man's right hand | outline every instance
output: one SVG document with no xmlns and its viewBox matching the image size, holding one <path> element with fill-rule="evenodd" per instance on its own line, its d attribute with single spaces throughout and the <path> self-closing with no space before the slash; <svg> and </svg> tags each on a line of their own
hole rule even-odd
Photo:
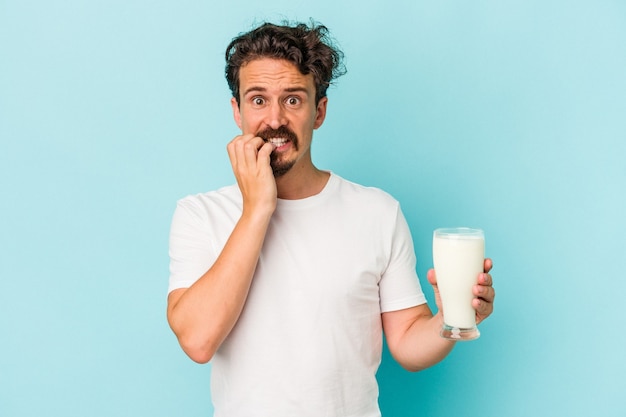
<svg viewBox="0 0 626 417">
<path fill-rule="evenodd" d="M 273 150 L 272 145 L 253 135 L 242 135 L 236 137 L 228 144 L 227 148 L 233 170 L 243 197 L 243 212 L 217 259 L 209 269 L 189 288 L 179 288 L 170 293 L 168 299 L 168 321 L 184 351 L 196 362 L 203 363 L 209 361 L 235 325 L 246 301 L 267 230 L 269 224 L 277 203 L 277 193 L 276 184 L 270 162 L 270 155 Z"/>
<path fill-rule="evenodd" d="M 249 134 L 237 136 L 227 145 L 227 149 L 234 174 L 243 197 L 243 208 L 244 212 L 256 213 L 263 212 L 271 214 L 275 210 L 277 199 L 276 183 L 270 163 L 270 155 L 274 148 L 272 144 L 265 142 L 262 138 Z"/>
</svg>

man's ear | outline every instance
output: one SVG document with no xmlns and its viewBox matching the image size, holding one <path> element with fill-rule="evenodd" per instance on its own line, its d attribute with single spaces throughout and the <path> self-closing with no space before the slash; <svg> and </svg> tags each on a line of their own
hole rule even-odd
<svg viewBox="0 0 626 417">
<path fill-rule="evenodd" d="M 242 129 L 241 116 L 239 105 L 236 99 L 234 97 L 232 98 L 231 99 L 231 104 L 233 111 L 233 115 L 235 122 L 240 129 Z"/>
<path fill-rule="evenodd" d="M 315 122 L 314 123 L 314 129 L 316 129 L 320 127 L 323 123 L 325 119 L 327 107 L 328 97 L 324 97 L 319 100 L 319 101 L 317 105 Z"/>
</svg>

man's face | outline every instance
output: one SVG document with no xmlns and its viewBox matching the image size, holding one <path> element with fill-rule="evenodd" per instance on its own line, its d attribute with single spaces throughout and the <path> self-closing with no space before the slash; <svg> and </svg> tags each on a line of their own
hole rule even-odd
<svg viewBox="0 0 626 417">
<path fill-rule="evenodd" d="M 251 61 L 240 68 L 239 76 L 240 104 L 233 98 L 231 102 L 236 122 L 244 134 L 253 134 L 273 143 L 276 147 L 271 156 L 271 163 L 275 176 L 281 176 L 294 167 L 305 169 L 312 167 L 310 152 L 313 130 L 321 126 L 325 118 L 327 98 L 322 98 L 316 105 L 314 80 L 312 74 L 304 75 L 289 61 L 266 58 L 261 58 Z"/>
</svg>

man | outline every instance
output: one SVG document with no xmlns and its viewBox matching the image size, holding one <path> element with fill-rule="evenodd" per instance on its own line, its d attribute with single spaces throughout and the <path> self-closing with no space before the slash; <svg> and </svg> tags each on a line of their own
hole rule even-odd
<svg viewBox="0 0 626 417">
<path fill-rule="evenodd" d="M 231 102 L 235 121 L 243 133 L 228 143 L 227 151 L 238 184 L 180 200 L 173 219 L 170 241 L 171 272 L 168 302 L 168 321 L 188 357 L 200 363 L 212 361 L 211 391 L 216 416 L 342 416 L 380 416 L 375 375 L 381 359 L 383 330 L 392 356 L 405 368 L 414 372 L 437 363 L 448 354 L 455 344 L 438 336 L 442 321 L 434 270 L 427 275 L 434 288 L 439 312 L 433 317 L 417 280 L 412 238 L 397 201 L 378 189 L 362 187 L 314 166 L 310 148 L 314 131 L 323 124 L 327 108 L 326 89 L 334 78 L 342 74 L 341 52 L 331 46 L 325 26 L 279 26 L 265 24 L 234 39 L 227 49 L 226 77 L 233 94 Z M 491 261 L 485 259 L 485 273 L 478 276 L 473 304 L 479 322 L 491 314 L 494 295 L 490 277 Z"/>
</svg>

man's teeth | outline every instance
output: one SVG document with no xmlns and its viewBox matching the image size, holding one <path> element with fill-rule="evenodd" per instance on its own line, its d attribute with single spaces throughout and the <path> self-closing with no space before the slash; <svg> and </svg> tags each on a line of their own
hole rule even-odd
<svg viewBox="0 0 626 417">
<path fill-rule="evenodd" d="M 277 147 L 279 147 L 287 143 L 287 139 L 283 138 L 269 138 L 268 141 L 269 142 Z"/>
</svg>

